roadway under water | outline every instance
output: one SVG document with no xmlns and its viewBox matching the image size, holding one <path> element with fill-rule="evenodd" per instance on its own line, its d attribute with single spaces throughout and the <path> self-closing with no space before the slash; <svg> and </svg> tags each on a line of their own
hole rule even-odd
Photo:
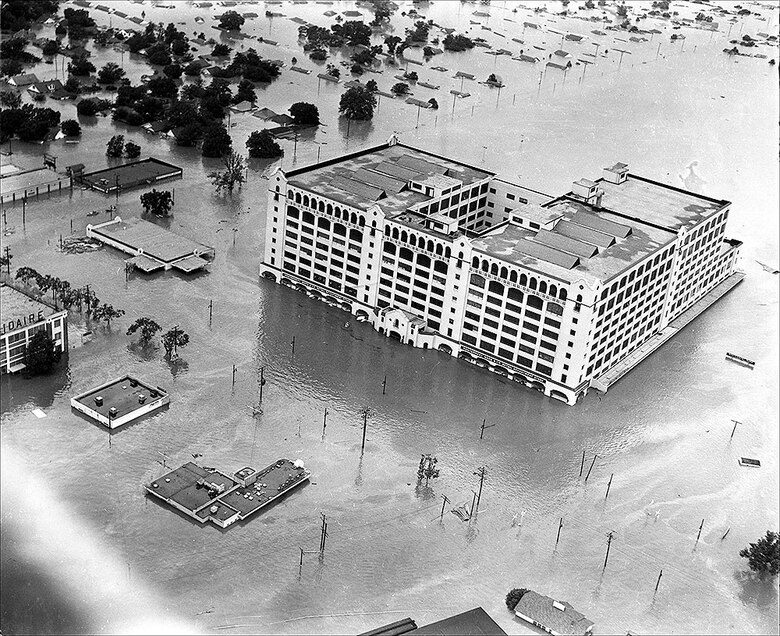
<svg viewBox="0 0 780 636">
<path fill-rule="evenodd" d="M 496 64 L 508 86 L 499 98 L 481 86 L 471 101 L 422 113 L 418 128 L 415 108 L 383 98 L 374 121 L 347 129 L 335 116 L 341 86 L 323 86 L 317 101 L 326 124 L 314 135 L 324 158 L 384 141 L 395 129 L 405 142 L 485 166 L 535 189 L 558 194 L 577 178 L 598 176 L 601 167 L 622 160 L 640 175 L 733 201 L 727 235 L 741 239 L 745 281 L 601 397 L 596 391 L 572 408 L 445 355 L 399 345 L 338 310 L 256 277 L 263 248 L 268 162 L 251 162 L 248 183 L 230 198 L 216 197 L 205 175 L 220 164 L 133 129 L 121 130 L 151 155 L 184 166 L 169 229 L 216 247 L 216 259 L 206 274 L 187 278 L 173 274 L 125 277 L 121 255 L 109 249 L 75 256 L 58 252 L 59 235 L 83 230 L 90 212 L 117 203 L 120 216 L 139 215 L 138 190 L 113 198 L 82 190 L 29 203 L 24 227 L 19 206 L 6 208 L 13 261 L 95 289 L 99 297 L 128 313 L 109 329 L 97 326 L 95 339 L 81 346 L 79 333 L 88 327 L 73 314 L 70 356 L 57 373 L 44 379 L 2 378 L 2 623 L 9 633 L 49 631 L 195 631 L 229 633 L 354 633 L 408 616 L 424 624 L 481 604 L 508 633 L 531 633 L 506 610 L 503 597 L 511 587 L 526 587 L 570 602 L 606 633 L 774 633 L 779 600 L 775 583 L 752 578 L 737 551 L 778 523 L 778 281 L 754 261 L 778 265 L 777 72 L 763 60 L 726 58 L 724 35 L 686 30 L 685 50 L 673 49 L 666 29 L 659 59 L 654 42 L 635 46 L 634 65 L 611 56 L 598 62 L 579 83 L 579 66 L 559 85 L 548 74 L 537 94 L 538 69 L 475 51 L 436 58 L 442 66 L 486 76 Z M 141 485 L 163 472 L 161 452 L 174 467 L 202 452 L 201 462 L 230 472 L 248 464 L 260 468 L 280 457 L 303 459 L 313 482 L 256 518 L 225 531 L 196 523 L 145 497 Z M 70 411 L 69 396 L 126 372 L 171 390 L 170 409 L 110 435 Z M 123 331 L 142 314 L 185 329 L 192 338 L 176 368 L 163 361 L 162 352 L 138 353 Z M 60 162 L 103 166 L 103 145 L 116 126 L 97 118 L 77 146 L 51 145 Z M 317 89 L 317 78 L 287 71 L 261 94 L 259 103 L 280 112 Z M 304 56 L 294 42 L 297 23 L 262 17 L 252 22 L 253 31 L 280 41 L 278 57 Z M 487 466 L 479 516 L 468 524 L 447 511 L 440 524 L 441 496 L 470 505 L 478 467 Z M 124 11 L 156 20 L 187 20 L 193 30 L 198 11 L 187 4 L 175 11 L 128 3 Z M 425 14 L 446 26 L 468 27 L 472 5 L 434 5 Z M 420 453 L 436 454 L 442 474 L 427 487 L 415 484 Z M 354 3 L 327 5 L 269 5 L 307 20 L 329 8 L 354 9 Z M 318 548 L 321 511 L 329 518 L 325 559 L 310 553 L 299 570 L 299 548 Z M 236 149 L 260 122 L 248 115 L 232 115 Z M 41 148 L 14 144 L 13 162 L 34 165 Z M 298 167 L 316 160 L 318 147 L 309 139 L 295 149 Z M 560 19 L 554 28 L 587 34 L 591 23 Z M 727 350 L 757 361 L 753 371 L 723 360 Z M 522 19 L 544 21 L 521 10 L 504 32 L 520 38 Z M 261 416 L 252 417 L 261 367 L 266 379 Z M 365 453 L 360 450 L 364 406 L 371 407 Z M 149 67 L 136 60 L 123 60 L 134 79 Z M 583 449 L 586 472 L 595 453 L 598 457 L 587 483 L 579 475 Z M 761 469 L 741 468 L 738 457 L 760 457 Z M 607 567 L 603 566 L 609 530 L 616 532 Z M 282 164 L 288 168 L 294 152 L 290 141 Z M 492 21 L 511 12 L 492 6 Z M 555 540 L 560 518 L 564 525 L 556 551 Z M 731 440 L 732 418 L 742 422 Z M 479 438 L 483 417 L 491 427 Z M 72 115 L 73 105 L 53 105 Z"/>
</svg>

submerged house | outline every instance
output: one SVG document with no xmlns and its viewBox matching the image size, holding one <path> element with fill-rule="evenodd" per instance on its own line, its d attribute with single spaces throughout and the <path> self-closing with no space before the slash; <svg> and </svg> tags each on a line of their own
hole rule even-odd
<svg viewBox="0 0 780 636">
<path fill-rule="evenodd" d="M 515 607 L 515 613 L 518 617 L 555 636 L 576 635 L 591 635 L 594 623 L 577 611 L 568 603 L 564 601 L 557 601 L 551 598 L 529 590 L 522 597 Z"/>
</svg>

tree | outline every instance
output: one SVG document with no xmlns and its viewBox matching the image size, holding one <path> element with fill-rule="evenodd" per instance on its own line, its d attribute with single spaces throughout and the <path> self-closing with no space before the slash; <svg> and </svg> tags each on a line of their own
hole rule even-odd
<svg viewBox="0 0 780 636">
<path fill-rule="evenodd" d="M 243 79 L 239 82 L 236 95 L 234 96 L 232 101 L 237 104 L 243 101 L 248 101 L 254 103 L 256 102 L 257 98 L 254 85 L 251 81 Z"/>
<path fill-rule="evenodd" d="M 418 81 L 419 77 L 416 71 L 412 71 L 408 72 L 405 72 L 404 75 L 405 79 L 415 82 Z"/>
<path fill-rule="evenodd" d="M 178 348 L 185 347 L 189 342 L 189 336 L 177 326 L 171 329 L 162 336 L 161 340 L 166 352 L 166 357 L 176 356 Z"/>
<path fill-rule="evenodd" d="M 435 98 L 431 98 L 428 100 L 428 104 L 429 104 L 431 109 L 438 109 L 439 107 L 437 100 Z"/>
<path fill-rule="evenodd" d="M 370 46 L 370 37 L 372 32 L 370 26 L 360 21 L 353 20 L 347 21 L 342 24 L 335 24 L 331 26 L 331 32 L 345 41 L 348 46 L 355 46 L 359 45 Z"/>
<path fill-rule="evenodd" d="M 464 35 L 450 33 L 443 39 L 443 48 L 450 51 L 459 52 L 469 49 L 474 48 L 475 44 L 471 39 Z"/>
<path fill-rule="evenodd" d="M 168 77 L 172 79 L 179 79 L 183 72 L 181 65 L 174 63 L 168 65 L 163 68 L 163 73 Z"/>
<path fill-rule="evenodd" d="M 82 89 L 82 85 L 76 77 L 70 76 L 63 86 L 66 91 L 74 95 L 80 94 Z"/>
<path fill-rule="evenodd" d="M 247 140 L 246 145 L 249 152 L 249 156 L 255 158 L 274 158 L 282 155 L 282 149 L 266 129 L 261 131 L 254 131 Z"/>
<path fill-rule="evenodd" d="M 744 558 L 748 559 L 750 569 L 762 575 L 768 574 L 774 576 L 780 573 L 780 534 L 772 531 L 767 531 L 766 535 L 754 543 L 750 543 L 749 548 L 745 548 L 740 551 L 739 555 Z"/>
<path fill-rule="evenodd" d="M 107 144 L 106 156 L 116 158 L 121 157 L 124 147 L 124 135 L 113 135 Z"/>
<path fill-rule="evenodd" d="M 97 80 L 99 84 L 117 84 L 125 75 L 125 71 L 120 66 L 113 62 L 109 62 L 101 68 L 101 69 L 98 73 L 98 78 Z"/>
<path fill-rule="evenodd" d="M 53 340 L 46 330 L 38 330 L 31 338 L 25 349 L 24 359 L 27 373 L 32 376 L 49 373 L 53 366 L 59 361 L 61 353 L 55 348 L 55 344 Z"/>
<path fill-rule="evenodd" d="M 24 68 L 21 62 L 17 60 L 11 59 L 2 59 L 2 62 L 0 62 L 0 74 L 10 77 L 20 74 Z"/>
<path fill-rule="evenodd" d="M 246 171 L 246 163 L 244 158 L 234 151 L 222 159 L 226 168 L 224 172 L 214 171 L 208 175 L 218 194 L 225 189 L 231 194 L 237 183 L 239 187 L 246 181 L 245 173 Z"/>
<path fill-rule="evenodd" d="M 68 63 L 68 72 L 76 76 L 88 76 L 96 70 L 96 67 L 90 62 L 86 56 L 79 56 L 81 57 L 74 58 L 72 62 Z"/>
<path fill-rule="evenodd" d="M 225 44 L 220 43 L 215 45 L 212 51 L 211 55 L 214 57 L 221 57 L 229 55 L 231 50 L 229 46 Z"/>
<path fill-rule="evenodd" d="M 340 70 L 333 64 L 328 63 L 326 67 L 326 73 L 331 76 L 337 78 L 341 77 L 340 76 Z"/>
<path fill-rule="evenodd" d="M 201 149 L 203 157 L 222 157 L 231 152 L 232 140 L 225 127 L 222 123 L 216 123 L 204 130 L 203 141 Z"/>
<path fill-rule="evenodd" d="M 373 79 L 371 79 L 366 82 L 365 88 L 372 93 L 374 93 L 378 91 L 378 87 L 377 82 Z"/>
<path fill-rule="evenodd" d="M 135 142 L 128 141 L 125 145 L 124 151 L 127 158 L 135 158 L 139 157 L 141 153 L 141 149 L 140 145 L 133 143 Z"/>
<path fill-rule="evenodd" d="M 303 126 L 310 125 L 318 125 L 320 122 L 318 109 L 314 104 L 303 102 L 296 102 L 289 109 L 290 115 L 293 117 L 295 125 L 299 125 Z"/>
<path fill-rule="evenodd" d="M 361 75 L 365 72 L 363 67 L 359 64 L 356 63 L 351 66 L 350 71 L 353 74 L 357 75 Z"/>
<path fill-rule="evenodd" d="M 397 46 L 399 44 L 402 42 L 402 38 L 395 36 L 387 36 L 384 41 L 390 55 L 394 54 Z"/>
<path fill-rule="evenodd" d="M 52 56 L 57 54 L 60 50 L 60 46 L 58 40 L 47 40 L 43 45 L 42 50 L 43 54 L 47 56 Z"/>
<path fill-rule="evenodd" d="M 617 9 L 617 15 L 621 17 L 625 17 L 627 15 L 628 11 L 626 6 L 624 5 L 620 5 Z"/>
<path fill-rule="evenodd" d="M 409 93 L 409 85 L 403 82 L 399 82 L 394 84 L 390 91 L 397 96 L 401 96 L 405 95 Z"/>
<path fill-rule="evenodd" d="M 118 318 L 125 314 L 125 310 L 117 309 L 108 304 L 105 303 L 93 309 L 92 319 L 100 321 L 101 320 L 105 321 L 110 329 L 110 323 L 112 319 Z"/>
<path fill-rule="evenodd" d="M 239 30 L 245 22 L 245 18 L 235 11 L 226 11 L 220 18 L 219 27 L 228 30 Z"/>
<path fill-rule="evenodd" d="M 14 109 L 19 109 L 21 106 L 21 98 L 20 94 L 10 90 L 0 92 L 0 107 Z"/>
<path fill-rule="evenodd" d="M 177 95 L 178 91 L 178 87 L 175 81 L 168 77 L 155 77 L 147 82 L 146 87 L 152 96 L 154 96 L 166 99 L 174 99 Z"/>
<path fill-rule="evenodd" d="M 376 104 L 376 96 L 364 86 L 355 86 L 348 89 L 342 94 L 339 104 L 339 112 L 350 119 L 357 120 L 368 120 L 372 118 Z"/>
<path fill-rule="evenodd" d="M 515 608 L 524 595 L 530 590 L 523 588 L 514 588 L 507 593 L 505 600 L 507 606 L 510 611 L 514 611 Z"/>
<path fill-rule="evenodd" d="M 139 343 L 143 346 L 147 346 L 158 331 L 162 331 L 162 327 L 155 321 L 148 317 L 140 317 L 129 327 L 126 333 L 129 336 L 140 330 Z"/>
<path fill-rule="evenodd" d="M 79 101 L 76 107 L 79 115 L 89 116 L 93 116 L 100 111 L 110 107 L 110 102 L 94 98 L 90 98 L 88 99 L 83 99 Z"/>
<path fill-rule="evenodd" d="M 81 128 L 80 124 L 76 121 L 72 119 L 61 122 L 61 128 L 62 132 L 67 136 L 79 136 L 81 133 Z"/>
<path fill-rule="evenodd" d="M 151 214 L 158 216 L 168 216 L 173 205 L 173 199 L 171 191 L 158 191 L 153 188 L 152 191 L 140 195 L 140 199 L 144 213 Z"/>
<path fill-rule="evenodd" d="M 197 141 L 201 139 L 203 135 L 203 126 L 197 121 L 185 125 L 176 131 L 176 141 L 177 145 L 185 147 L 191 147 L 196 145 Z"/>
<path fill-rule="evenodd" d="M 195 62 L 191 62 L 183 69 L 183 73 L 188 76 L 195 77 L 200 76 L 201 72 L 201 65 Z"/>
<path fill-rule="evenodd" d="M 439 477 L 439 470 L 436 466 L 438 459 L 430 454 L 422 454 L 417 473 L 418 481 L 419 483 L 424 478 L 427 486 L 430 479 L 434 479 Z"/>
</svg>

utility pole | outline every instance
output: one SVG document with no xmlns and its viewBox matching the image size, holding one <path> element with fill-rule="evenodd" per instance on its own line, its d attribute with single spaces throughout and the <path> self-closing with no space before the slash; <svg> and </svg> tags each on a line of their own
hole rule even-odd
<svg viewBox="0 0 780 636">
<path fill-rule="evenodd" d="M 10 248 L 11 247 L 7 246 L 5 248 L 6 259 L 7 269 L 7 273 L 10 277 L 10 263 L 13 256 L 11 255 Z"/>
<path fill-rule="evenodd" d="M 734 424 L 730 438 L 731 439 L 732 439 L 737 427 L 737 425 L 741 423 L 735 420 L 730 420 L 735 423 Z"/>
<path fill-rule="evenodd" d="M 213 325 L 212 324 L 213 304 L 213 300 L 209 300 L 209 326 Z"/>
<path fill-rule="evenodd" d="M 579 477 L 582 477 L 583 468 L 584 468 L 585 455 L 586 451 L 584 450 L 583 449 L 582 455 L 581 466 L 580 470 Z"/>
<path fill-rule="evenodd" d="M 292 355 L 294 355 L 295 347 L 295 336 L 293 336 L 291 342 L 291 351 Z"/>
<path fill-rule="evenodd" d="M 485 428 L 490 428 L 496 426 L 496 424 L 486 425 L 486 418 L 483 418 L 483 421 L 481 427 L 480 440 L 484 439 L 483 438 Z"/>
<path fill-rule="evenodd" d="M 445 509 L 445 505 L 449 503 L 451 503 L 450 502 L 446 495 L 442 494 L 441 496 L 443 500 L 441 512 L 440 517 L 440 523 L 444 522 L 443 521 L 443 516 Z"/>
<path fill-rule="evenodd" d="M 697 538 L 696 540 L 696 544 L 698 544 L 705 520 L 703 518 L 702 521 L 698 530 Z"/>
<path fill-rule="evenodd" d="M 323 424 L 322 435 L 324 439 L 325 434 L 328 412 L 327 406 L 324 410 Z"/>
<path fill-rule="evenodd" d="M 363 453 L 365 444 L 367 424 L 367 418 L 371 413 L 370 407 L 366 406 L 360 412 L 363 416 L 363 427 L 361 449 L 361 454 Z"/>
<path fill-rule="evenodd" d="M 607 490 L 606 489 L 605 501 L 608 497 L 611 486 L 612 481 L 614 474 L 611 474 L 610 479 L 608 483 Z"/>
<path fill-rule="evenodd" d="M 327 534 L 327 522 L 325 514 L 321 512 L 322 524 L 321 533 L 320 550 L 320 554 L 324 554 L 325 545 Z"/>
<path fill-rule="evenodd" d="M 264 367 L 261 367 L 260 372 L 260 384 L 259 401 L 260 405 L 262 403 L 263 393 L 263 387 L 265 383 L 264 376 Z"/>
<path fill-rule="evenodd" d="M 486 471 L 486 467 L 484 465 L 472 474 L 479 475 L 480 478 L 479 489 L 478 493 L 476 497 L 476 508 L 478 512 L 479 505 L 481 498 L 481 494 Z"/>
<path fill-rule="evenodd" d="M 382 394 L 385 395 L 386 393 L 387 377 L 385 374 L 382 384 L 383 390 Z"/>
<path fill-rule="evenodd" d="M 235 364 L 233 364 L 232 367 L 232 386 L 236 385 L 235 384 L 235 379 L 237 368 Z"/>
<path fill-rule="evenodd" d="M 615 533 L 616 532 L 611 530 L 607 533 L 608 541 L 607 548 L 605 558 L 604 567 L 603 565 L 603 570 L 605 570 L 607 565 L 610 548 L 611 542 Z"/>
<path fill-rule="evenodd" d="M 599 457 L 597 456 L 599 455 L 595 454 L 588 472 L 585 479 L 585 482 L 586 484 L 589 477 L 589 476 L 597 458 Z"/>
<path fill-rule="evenodd" d="M 558 545 L 560 536 L 561 530 L 563 526 L 563 519 L 561 516 L 559 523 L 556 540 L 555 547 L 556 550 Z"/>
<path fill-rule="evenodd" d="M 661 569 L 655 586 L 654 593 L 654 597 L 657 592 L 660 582 L 663 572 L 663 570 Z"/>
</svg>

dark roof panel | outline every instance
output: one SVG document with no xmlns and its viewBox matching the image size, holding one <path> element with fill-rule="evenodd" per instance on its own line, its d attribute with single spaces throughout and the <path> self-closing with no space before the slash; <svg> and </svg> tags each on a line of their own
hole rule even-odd
<svg viewBox="0 0 780 636">
<path fill-rule="evenodd" d="M 362 198 L 372 201 L 376 201 L 386 196 L 385 190 L 351 179 L 340 177 L 335 177 L 330 181 L 334 186 Z"/>
<path fill-rule="evenodd" d="M 618 223 L 590 214 L 579 212 L 572 219 L 575 223 L 618 238 L 625 238 L 630 235 L 632 231 L 630 227 L 626 225 Z M 622 164 L 616 164 L 614 168 Z"/>
<path fill-rule="evenodd" d="M 560 266 L 566 269 L 571 269 L 575 267 L 579 264 L 579 258 L 570 254 L 524 238 L 517 242 L 517 251 L 525 255 Z"/>
<path fill-rule="evenodd" d="M 390 161 L 384 161 L 374 166 L 374 170 L 381 172 L 406 181 L 411 181 L 423 176 L 420 172 L 416 170 L 398 165 L 397 163 Z"/>
<path fill-rule="evenodd" d="M 555 225 L 554 232 L 581 241 L 596 245 L 601 248 L 608 248 L 616 242 L 614 236 L 603 233 L 571 221 L 561 220 Z M 579 213 L 572 218 L 579 218 Z"/>
<path fill-rule="evenodd" d="M 360 168 L 352 174 L 351 178 L 355 180 L 381 189 L 387 192 L 397 193 L 407 186 L 407 181 L 399 179 L 365 168 Z"/>
<path fill-rule="evenodd" d="M 541 229 L 534 238 L 534 241 L 553 248 L 565 251 L 583 258 L 590 258 L 598 253 L 598 248 L 589 243 L 583 242 L 567 236 L 546 230 Z"/>
<path fill-rule="evenodd" d="M 428 174 L 432 173 L 445 174 L 448 172 L 448 168 L 439 164 L 434 163 L 406 154 L 398 158 L 396 163 L 401 166 L 422 172 Z"/>
</svg>

